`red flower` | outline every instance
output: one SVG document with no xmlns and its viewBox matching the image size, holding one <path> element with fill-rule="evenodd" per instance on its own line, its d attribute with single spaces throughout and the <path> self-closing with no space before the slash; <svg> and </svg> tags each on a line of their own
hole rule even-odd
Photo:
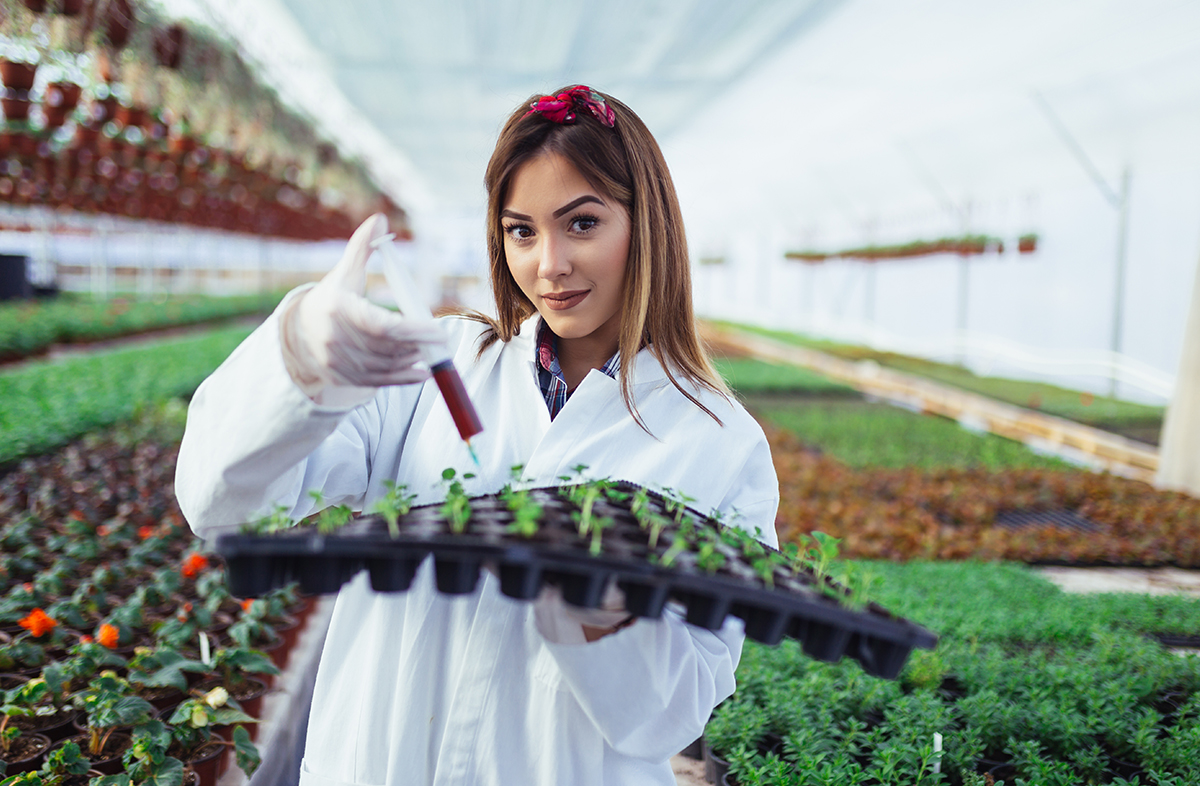
<svg viewBox="0 0 1200 786">
<path fill-rule="evenodd" d="M 84 644 L 88 644 L 93 643 L 94 639 L 88 635 L 80 635 L 80 642 Z"/>
<path fill-rule="evenodd" d="M 40 608 L 35 608 L 30 614 L 19 621 L 20 626 L 25 628 L 30 631 L 31 635 L 36 638 L 43 636 L 57 626 L 57 621 L 50 617 Z"/>
<path fill-rule="evenodd" d="M 103 623 L 100 627 L 98 635 L 98 640 L 101 645 L 107 648 L 112 649 L 116 647 L 119 639 L 119 632 L 118 628 L 108 623 Z"/>
<path fill-rule="evenodd" d="M 138 528 L 138 535 L 141 540 L 145 540 L 150 538 L 156 533 L 153 527 L 149 525 L 144 525 Z"/>
<path fill-rule="evenodd" d="M 202 554 L 192 553 L 184 561 L 181 570 L 182 574 L 188 578 L 193 578 L 202 570 L 208 567 L 208 561 Z"/>
</svg>

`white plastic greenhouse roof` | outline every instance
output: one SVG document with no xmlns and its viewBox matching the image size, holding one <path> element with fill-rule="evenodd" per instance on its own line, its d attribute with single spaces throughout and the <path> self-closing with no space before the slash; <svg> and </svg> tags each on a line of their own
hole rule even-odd
<svg viewBox="0 0 1200 786">
<path fill-rule="evenodd" d="M 811 218 L 836 202 L 844 215 L 898 200 L 953 201 L 970 189 L 1021 189 L 1048 179 L 1091 179 L 1054 124 L 1067 128 L 1112 185 L 1125 165 L 1195 169 L 1200 162 L 1200 3 L 1188 0 L 1011 0 L 999 4 L 956 0 L 618 0 L 592 3 L 585 0 L 355 0 L 337 4 L 321 0 L 176 0 L 168 4 L 206 19 L 238 38 L 285 95 L 322 116 L 320 122 L 365 158 L 413 208 L 478 209 L 483 166 L 502 119 L 524 96 L 568 83 L 587 82 L 619 96 L 639 112 L 666 147 L 677 178 L 696 187 L 687 197 L 702 214 L 705 200 L 743 193 L 742 210 Z"/>
</svg>

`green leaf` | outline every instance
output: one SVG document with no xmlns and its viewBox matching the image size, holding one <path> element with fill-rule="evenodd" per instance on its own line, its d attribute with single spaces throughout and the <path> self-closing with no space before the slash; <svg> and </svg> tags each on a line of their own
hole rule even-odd
<svg viewBox="0 0 1200 786">
<path fill-rule="evenodd" d="M 261 763 L 261 756 L 251 740 L 248 732 L 245 727 L 240 725 L 235 727 L 233 734 L 233 740 L 235 752 L 236 764 L 249 778 Z"/>
</svg>

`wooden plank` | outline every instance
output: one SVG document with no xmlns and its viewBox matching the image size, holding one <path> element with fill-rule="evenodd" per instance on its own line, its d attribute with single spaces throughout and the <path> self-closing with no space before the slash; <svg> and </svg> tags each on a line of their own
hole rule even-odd
<svg viewBox="0 0 1200 786">
<path fill-rule="evenodd" d="M 1033 449 L 1053 454 L 1074 462 L 1082 461 L 1096 469 L 1152 483 L 1159 464 L 1159 452 L 1156 447 L 1086 425 L 1003 402 L 879 365 L 873 361 L 850 361 L 808 348 L 790 345 L 780 341 L 737 330 L 720 328 L 701 322 L 701 334 L 705 341 L 717 345 L 724 344 L 761 359 L 808 368 L 872 396 L 926 413 L 944 416 L 1029 445 Z"/>
</svg>

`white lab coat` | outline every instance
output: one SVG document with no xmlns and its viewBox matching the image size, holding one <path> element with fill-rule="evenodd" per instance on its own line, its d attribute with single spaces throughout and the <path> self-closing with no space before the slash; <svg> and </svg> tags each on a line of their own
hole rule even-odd
<svg viewBox="0 0 1200 786">
<path fill-rule="evenodd" d="M 339 593 L 316 680 L 301 786 L 434 784 L 622 786 L 676 783 L 667 760 L 700 734 L 713 707 L 731 693 L 743 638 L 740 623 L 732 618 L 719 633 L 688 626 L 672 611 L 587 644 L 578 625 L 546 605 L 513 601 L 500 593 L 497 580 L 487 571 L 473 595 L 452 597 L 437 593 L 427 559 L 407 593 L 375 594 L 362 573 Z M 322 489 L 327 503 L 368 509 L 384 492 L 383 481 L 398 479 L 419 495 L 418 504 L 442 499 L 441 471 L 447 467 L 478 473 L 467 493 L 493 493 L 507 483 L 512 465 L 525 465 L 524 475 L 548 486 L 584 463 L 589 477 L 609 477 L 677 489 L 696 499 L 695 508 L 741 514 L 736 521 L 774 545 L 778 487 L 767 444 L 759 426 L 740 406 L 703 391 L 697 395 L 723 420 L 722 427 L 677 392 L 648 350 L 637 357 L 634 385 L 637 405 L 651 437 L 628 416 L 616 381 L 593 369 L 551 423 L 534 367 L 535 316 L 509 344 L 496 343 L 475 360 L 481 325 L 460 319 L 445 319 L 456 362 L 486 430 L 473 440 L 483 468 L 474 469 L 434 383 L 389 388 L 352 410 L 314 405 L 292 382 L 282 361 L 277 324 L 286 302 L 199 388 L 191 404 L 175 485 L 184 514 L 198 536 L 229 531 L 280 501 L 298 518 L 313 512 L 309 489 Z"/>
</svg>

